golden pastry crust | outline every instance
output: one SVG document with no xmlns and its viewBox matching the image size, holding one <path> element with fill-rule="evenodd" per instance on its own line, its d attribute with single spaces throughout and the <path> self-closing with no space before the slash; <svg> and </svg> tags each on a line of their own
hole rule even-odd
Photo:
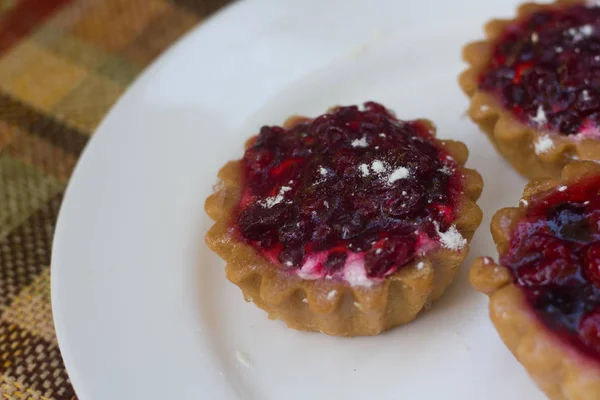
<svg viewBox="0 0 600 400">
<path fill-rule="evenodd" d="M 559 177 L 563 167 L 573 160 L 600 160 L 600 141 L 593 139 L 575 139 L 566 135 L 538 130 L 522 123 L 508 110 L 489 93 L 478 88 L 478 77 L 488 66 L 497 39 L 503 32 L 506 26 L 537 11 L 549 8 L 563 7 L 586 2 L 582 0 L 559 0 L 550 4 L 524 3 L 517 9 L 517 18 L 510 20 L 493 19 L 485 25 L 486 39 L 467 44 L 463 49 L 463 58 L 470 66 L 459 76 L 459 84 L 471 101 L 467 114 L 487 135 L 499 153 L 522 175 L 530 179 L 545 177 Z M 534 146 L 550 137 L 554 145 L 537 154 Z"/>
<path fill-rule="evenodd" d="M 547 328 L 543 325 L 527 303 L 522 290 L 514 284 L 511 272 L 505 267 L 496 263 L 490 257 L 481 257 L 476 260 L 471 268 L 469 278 L 472 285 L 479 291 L 489 296 L 490 318 L 504 343 L 523 366 L 541 390 L 545 392 L 551 400 L 591 400 L 600 398 L 600 366 L 595 360 L 591 360 L 558 338 Z M 560 184 L 567 184 L 578 180 L 585 176 L 600 174 L 600 165 L 587 161 L 569 163 L 563 170 L 560 178 L 550 178 L 534 180 L 527 185 L 523 194 L 523 200 L 519 208 L 503 208 L 494 215 L 491 225 L 491 230 L 499 254 L 503 254 L 508 248 L 509 240 L 513 227 L 525 213 L 527 201 L 534 195 L 551 189 Z"/>
<path fill-rule="evenodd" d="M 246 300 L 251 301 L 268 313 L 270 319 L 281 319 L 291 328 L 308 331 L 320 331 L 329 335 L 346 336 L 376 335 L 390 328 L 413 320 L 421 310 L 425 309 L 443 293 L 453 280 L 458 269 L 468 252 L 468 244 L 460 251 L 440 249 L 401 268 L 381 283 L 368 287 L 354 287 L 336 280 L 321 279 L 307 280 L 286 272 L 255 251 L 253 247 L 233 238 L 233 213 L 240 200 L 242 188 L 242 176 L 241 161 L 233 161 L 226 164 L 218 174 L 220 181 L 215 188 L 215 193 L 208 197 L 205 204 L 205 211 L 216 222 L 206 235 L 206 244 L 226 261 L 226 277 L 241 289 Z M 469 243 L 482 218 L 482 212 L 475 202 L 480 196 L 483 186 L 483 180 L 477 172 L 463 167 L 468 157 L 468 149 L 460 141 L 440 141 L 450 155 L 456 160 L 464 177 L 464 191 L 457 203 L 456 228 Z M 285 127 L 290 127 L 304 119 L 300 117 L 293 117 L 286 122 Z M 435 129 L 431 123 L 427 122 L 434 134 Z"/>
</svg>

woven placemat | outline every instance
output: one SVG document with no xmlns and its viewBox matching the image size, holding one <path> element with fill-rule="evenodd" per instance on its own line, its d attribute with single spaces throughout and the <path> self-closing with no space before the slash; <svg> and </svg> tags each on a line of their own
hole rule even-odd
<svg viewBox="0 0 600 400">
<path fill-rule="evenodd" d="M 50 251 L 57 214 L 65 187 L 80 153 L 104 115 L 140 71 L 180 36 L 229 0 L 0 0 L 0 399 L 76 399 L 61 358 L 54 331 L 50 300 Z"/>
</svg>

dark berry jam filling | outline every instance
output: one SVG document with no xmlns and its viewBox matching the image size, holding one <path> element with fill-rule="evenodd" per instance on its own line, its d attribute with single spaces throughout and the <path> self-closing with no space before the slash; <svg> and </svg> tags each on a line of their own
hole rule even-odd
<svg viewBox="0 0 600 400">
<path fill-rule="evenodd" d="M 264 126 L 253 140 L 243 158 L 245 180 L 237 223 L 240 234 L 251 244 L 274 262 L 309 279 L 324 277 L 340 277 L 354 282 L 385 277 L 412 260 L 427 247 L 435 246 L 442 237 L 448 246 L 462 247 L 464 240 L 451 224 L 454 219 L 454 201 L 462 189 L 462 179 L 455 162 L 434 139 L 426 125 L 420 122 L 402 122 L 380 104 L 368 102 L 361 111 L 357 106 L 339 107 L 313 120 L 301 119 L 289 128 Z"/>
<path fill-rule="evenodd" d="M 528 301 L 549 328 L 588 354 L 600 359 L 600 177 L 594 177 L 566 186 L 560 186 L 552 191 L 535 197 L 531 201 L 525 217 L 518 222 L 512 235 L 509 248 L 499 261 L 511 270 L 518 285 L 524 288 Z"/>
<path fill-rule="evenodd" d="M 508 26 L 496 43 L 489 66 L 480 76 L 479 85 L 480 89 L 493 93 L 502 101 L 504 106 L 511 111 L 523 122 L 535 128 L 558 132 L 567 135 L 581 133 L 591 136 L 599 134 L 600 116 L 600 7 L 581 5 L 553 7 L 535 13 Z"/>
</svg>

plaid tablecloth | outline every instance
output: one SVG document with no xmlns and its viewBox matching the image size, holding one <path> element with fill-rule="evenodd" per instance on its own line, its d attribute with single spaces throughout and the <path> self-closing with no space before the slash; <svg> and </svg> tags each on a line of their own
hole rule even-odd
<svg viewBox="0 0 600 400">
<path fill-rule="evenodd" d="M 54 331 L 50 300 L 50 255 L 53 232 L 64 189 L 79 155 L 103 116 L 140 71 L 176 39 L 212 12 L 231 0 L 0 0 L 0 399 L 74 399 L 75 395 L 62 361 Z"/>
</svg>

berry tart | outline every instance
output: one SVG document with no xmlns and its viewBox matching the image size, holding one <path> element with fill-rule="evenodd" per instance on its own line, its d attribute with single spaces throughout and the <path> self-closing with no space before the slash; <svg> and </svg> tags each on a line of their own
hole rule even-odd
<svg viewBox="0 0 600 400">
<path fill-rule="evenodd" d="M 560 0 L 550 4 L 525 3 L 519 7 L 517 17 L 512 20 L 491 20 L 485 27 L 487 39 L 468 44 L 463 50 L 463 56 L 469 67 L 459 78 L 460 85 L 471 101 L 468 115 L 488 136 L 497 149 L 519 173 L 531 179 L 545 176 L 558 177 L 563 167 L 572 160 L 600 160 L 600 4 L 578 0 Z"/>
<path fill-rule="evenodd" d="M 489 296 L 491 318 L 502 340 L 545 393 L 553 400 L 583 400 L 600 399 L 600 165 L 590 161 L 575 161 L 565 167 L 560 178 L 546 178 L 531 181 L 526 188 L 519 207 L 500 209 L 492 219 L 491 230 L 500 256 L 498 264 L 488 257 L 477 258 L 470 272 L 470 281 L 475 288 Z"/>
<path fill-rule="evenodd" d="M 243 159 L 227 163 L 219 172 L 220 183 L 206 202 L 205 209 L 215 223 L 206 236 L 208 246 L 225 260 L 227 278 L 242 289 L 244 297 L 266 311 L 271 319 L 281 319 L 291 328 L 342 336 L 375 335 L 394 326 L 408 322 L 440 296 L 451 282 L 468 251 L 468 243 L 481 221 L 481 211 L 475 203 L 484 185 L 478 173 L 463 166 L 469 154 L 461 142 L 435 140 L 433 124 L 425 120 L 401 121 L 382 105 L 368 101 L 363 106 L 336 107 L 315 119 L 292 117 L 282 126 L 265 126 L 247 142 Z"/>
</svg>

